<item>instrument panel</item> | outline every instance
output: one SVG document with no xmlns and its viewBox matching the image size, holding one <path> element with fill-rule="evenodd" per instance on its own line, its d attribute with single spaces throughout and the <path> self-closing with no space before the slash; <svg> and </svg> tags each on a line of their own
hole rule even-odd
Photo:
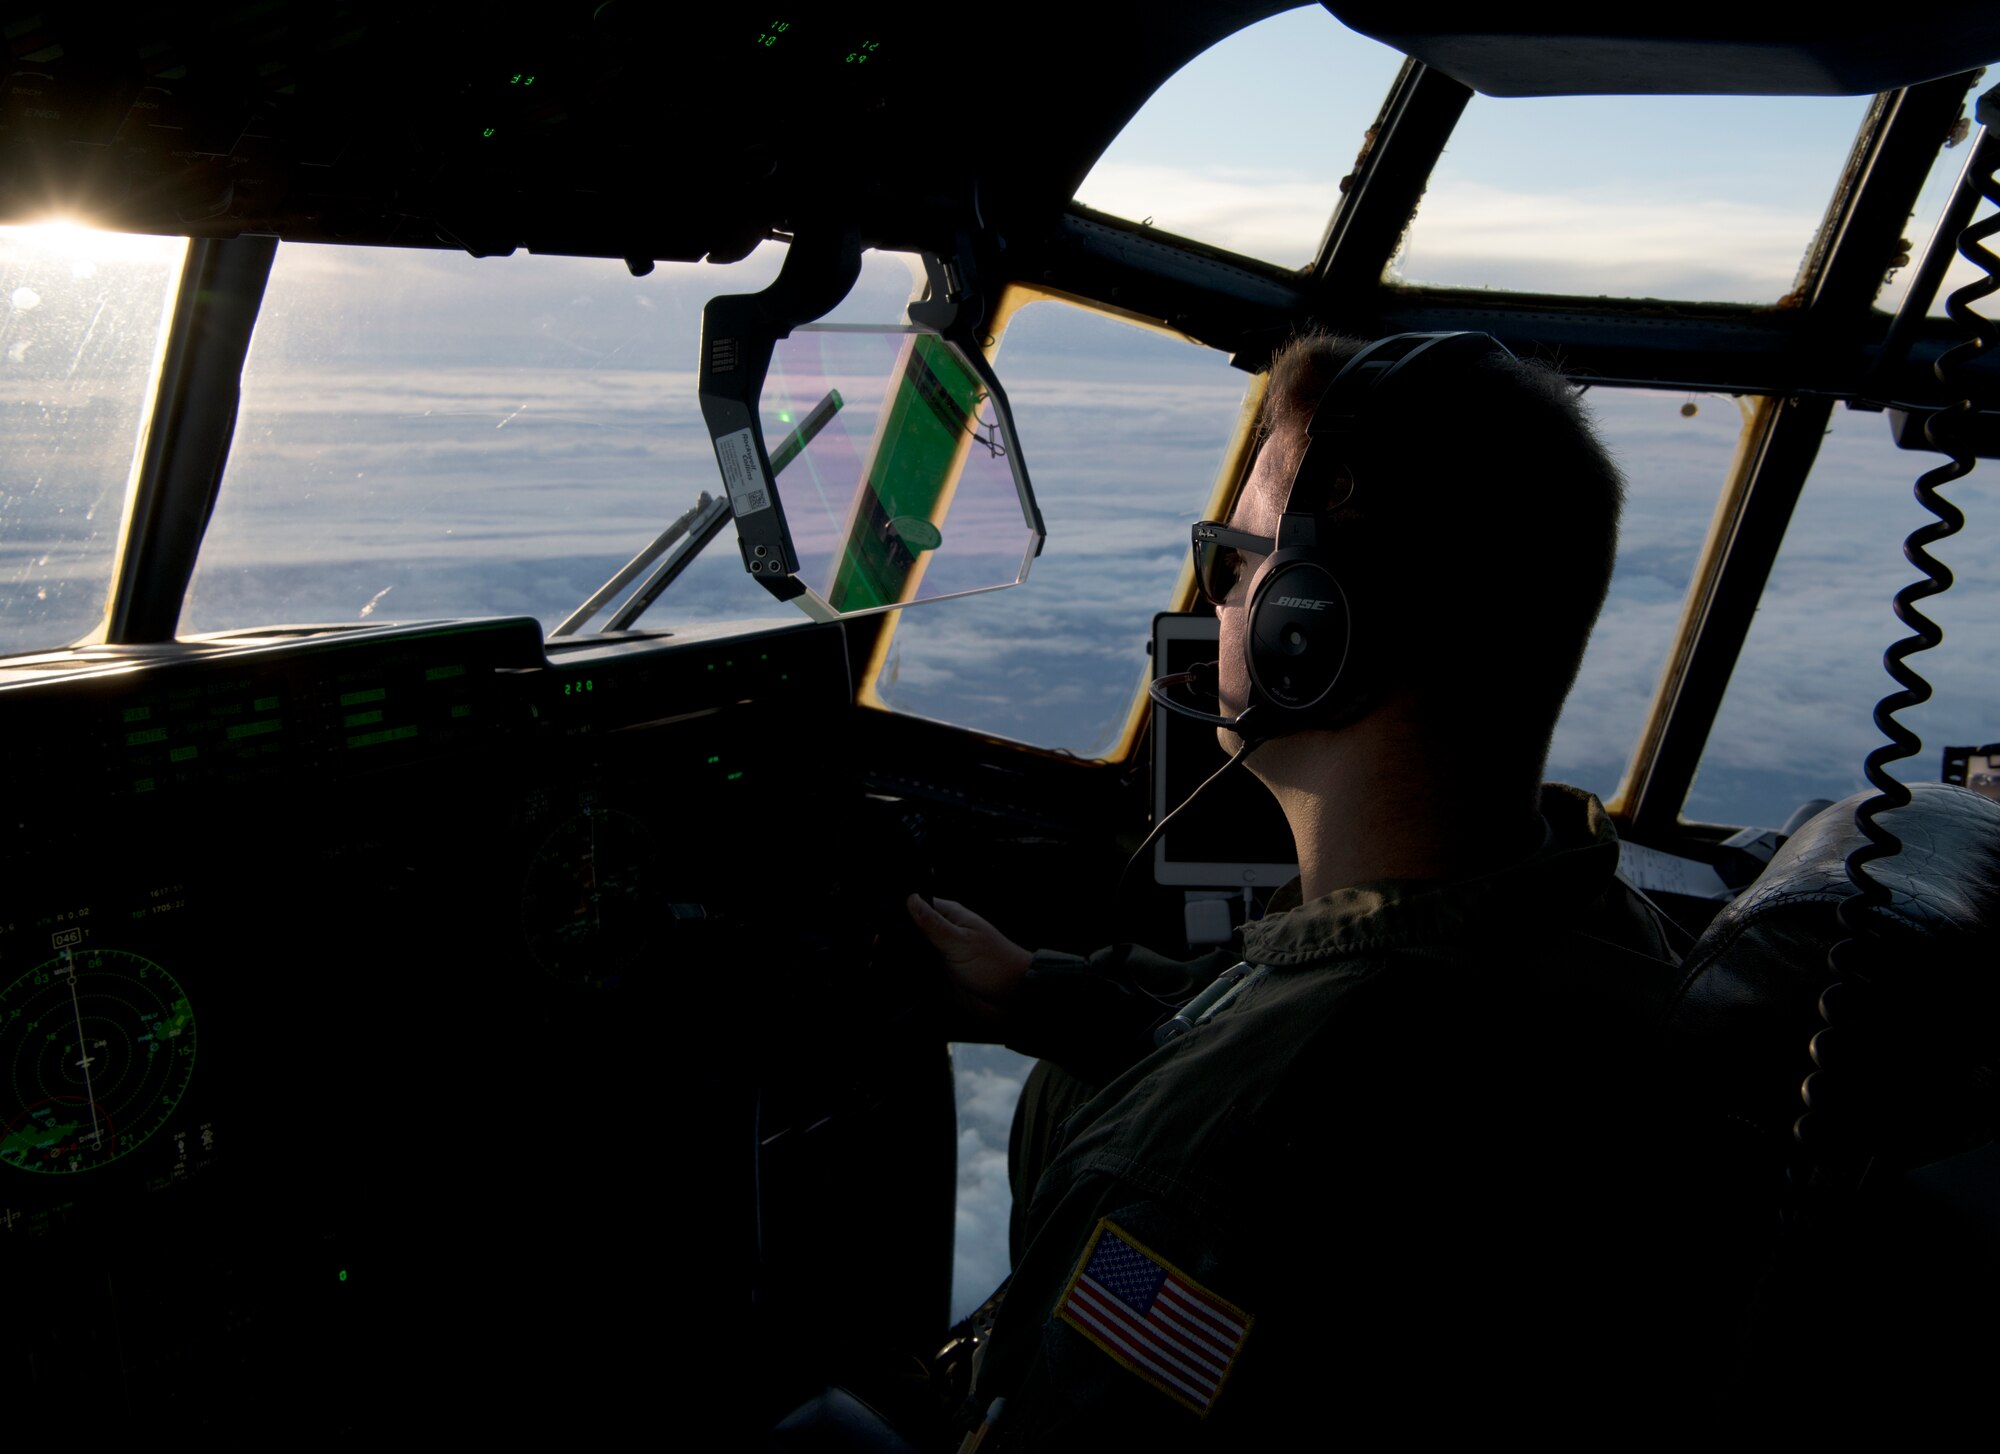
<svg viewBox="0 0 2000 1454">
<path fill-rule="evenodd" d="M 525 1378 L 649 1378 L 659 1342 L 555 1333 L 603 1317 L 622 1290 L 690 1286 L 736 1318 L 760 1256 L 752 1132 L 774 1043 L 794 1043 L 756 998 L 808 1007 L 866 934 L 849 847 L 863 797 L 850 755 L 850 687 L 841 628 L 816 625 L 724 640 L 585 643 L 551 661 L 531 620 L 350 631 L 87 666 L 0 688 L 12 751 L 0 772 L 0 1276 L 0 1359 L 31 1369 L 39 1407 L 74 1401 L 220 1430 L 299 1425 L 301 1388 L 369 1391 L 322 1407 L 324 1429 L 368 1430 L 385 1397 L 445 1380 L 502 1395 Z M 705 1264 L 687 1267 L 688 1237 L 709 1248 Z"/>
</svg>

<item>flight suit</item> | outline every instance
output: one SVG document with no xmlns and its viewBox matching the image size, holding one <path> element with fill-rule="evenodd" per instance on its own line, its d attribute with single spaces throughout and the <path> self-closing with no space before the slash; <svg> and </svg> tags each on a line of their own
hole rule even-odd
<svg viewBox="0 0 2000 1454">
<path fill-rule="evenodd" d="M 1551 785 L 1543 793 L 1546 840 L 1530 858 L 1469 881 L 1364 883 L 1300 905 L 1295 892 L 1242 934 L 1242 957 L 1258 968 L 1211 1017 L 1157 1051 L 1135 1032 L 1228 959 L 1179 966 L 1125 949 L 1083 959 L 1038 955 L 1023 993 L 1031 1028 L 1016 1043 L 1109 1083 L 1069 1117 L 1024 1213 L 1025 1242 L 970 1404 L 1008 1400 L 985 1450 L 1112 1447 L 1279 1447 L 1317 1429 L 1356 1431 L 1384 1419 L 1402 1436 L 1589 1422 L 1626 1399 L 1660 1326 L 1662 1293 L 1638 1249 L 1661 1230 L 1649 1225 L 1648 1055 L 1675 959 L 1657 915 L 1615 876 L 1620 848 L 1600 804 L 1580 791 Z"/>
</svg>

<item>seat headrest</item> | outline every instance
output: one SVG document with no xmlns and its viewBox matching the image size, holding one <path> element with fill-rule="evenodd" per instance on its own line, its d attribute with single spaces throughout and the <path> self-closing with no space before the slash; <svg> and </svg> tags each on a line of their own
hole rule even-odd
<svg viewBox="0 0 2000 1454">
<path fill-rule="evenodd" d="M 1816 1001 L 1832 980 L 1827 950 L 1842 937 L 1836 906 L 1854 894 L 1844 858 L 1865 840 L 1855 827 L 1853 810 L 1871 794 L 1857 794 L 1819 813 L 1785 843 L 1753 885 L 1719 913 L 1684 960 L 1680 983 L 1668 1006 L 1669 1045 L 1706 1098 L 1775 1131 L 1789 1125 L 1799 1112 L 1799 1083 L 1813 1068 L 1807 1044 L 1822 1024 Z M 1867 916 L 1879 932 L 1880 953 L 1872 959 L 1872 1004 L 1893 1005 L 1896 1034 L 1905 1044 L 1919 1036 L 1931 1057 L 1967 1070 L 1992 1061 L 2000 1026 L 2000 805 L 1968 789 L 1941 783 L 1912 784 L 1912 802 L 1877 818 L 1902 841 L 1902 851 L 1869 864 L 1869 874 L 1890 893 L 1890 901 Z"/>
</svg>

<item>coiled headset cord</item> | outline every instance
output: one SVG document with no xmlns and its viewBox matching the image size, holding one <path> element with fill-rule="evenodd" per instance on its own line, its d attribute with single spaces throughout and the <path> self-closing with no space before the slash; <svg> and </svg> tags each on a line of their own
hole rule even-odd
<svg viewBox="0 0 2000 1454">
<path fill-rule="evenodd" d="M 1868 872 L 1869 863 L 1901 852 L 1901 840 L 1877 817 L 1912 801 L 1909 789 L 1886 771 L 1888 764 L 1919 753 L 1922 739 L 1896 719 L 1897 713 L 1928 701 L 1933 690 L 1906 659 L 1941 644 L 1944 632 L 1915 605 L 1950 588 L 1954 576 L 1927 548 L 1961 530 L 1965 517 L 1937 488 L 1972 473 L 1976 457 L 1969 441 L 1979 410 L 1965 365 L 1984 351 L 2000 345 L 2000 328 L 1972 308 L 1972 302 L 2000 291 L 2000 258 L 1982 244 L 2000 230 L 2000 213 L 1961 230 L 1956 250 L 1985 274 L 1947 297 L 1946 314 L 1969 336 L 1938 358 L 1933 369 L 1940 383 L 1960 396 L 1925 420 L 1925 442 L 1948 459 L 1916 480 L 1913 495 L 1936 518 L 1908 535 L 1903 554 L 1924 574 L 1893 597 L 1894 614 L 1914 633 L 1887 648 L 1883 665 L 1900 688 L 1881 699 L 1872 718 L 1888 741 L 1868 753 L 1863 772 L 1874 791 L 1855 811 L 1856 830 L 1867 840 L 1848 854 L 1844 866 L 1855 893 L 1838 904 L 1837 917 L 1843 936 L 1827 954 L 1832 981 L 1817 1003 L 1823 1025 L 1809 1044 L 1815 1069 L 1801 1085 L 1806 1111 L 1796 1121 L 1793 1134 L 1812 1159 L 1809 1189 L 1822 1195 L 1858 1190 L 1868 1178 L 1884 1126 L 1851 1123 L 1845 1112 L 1828 1117 L 1828 1066 L 1854 1065 L 1837 1073 L 1844 1080 L 1859 1072 L 1885 1089 L 1894 1072 L 1890 1066 L 1858 1064 L 1841 1042 L 1870 1032 L 1881 1016 L 1873 973 L 1880 928 L 1873 915 L 1891 902 L 1891 893 Z M 1963 194 L 1972 191 L 2000 207 L 2000 87 L 1981 95 L 1975 113 L 1982 128 L 1959 184 L 1966 216 L 1976 204 Z M 1858 1106 L 1875 1105 L 1877 1095 L 1840 1096 Z M 1882 1049 L 1893 1043 L 1894 1029 L 1887 1026 Z"/>
</svg>

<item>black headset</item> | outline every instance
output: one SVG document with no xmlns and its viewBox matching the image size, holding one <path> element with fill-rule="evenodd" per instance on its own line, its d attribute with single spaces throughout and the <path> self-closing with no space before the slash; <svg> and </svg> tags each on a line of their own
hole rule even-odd
<svg viewBox="0 0 2000 1454">
<path fill-rule="evenodd" d="M 1274 549 L 1251 581 L 1245 637 L 1250 699 L 1238 721 L 1258 740 L 1303 730 L 1344 726 L 1372 708 L 1396 633 L 1394 604 L 1371 568 L 1371 529 L 1365 525 L 1324 530 L 1326 513 L 1371 490 L 1378 478 L 1371 466 L 1393 467 L 1387 444 L 1406 457 L 1422 441 L 1389 439 L 1384 412 L 1405 405 L 1410 388 L 1435 389 L 1445 375 L 1491 355 L 1513 357 L 1497 340 L 1482 332 L 1398 334 L 1366 346 L 1345 365 L 1321 398 L 1306 428 L 1306 442 L 1287 491 Z M 1344 466 L 1350 487 L 1336 498 L 1333 489 Z M 1443 418 L 1443 411 L 1426 410 L 1423 417 Z"/>
</svg>

